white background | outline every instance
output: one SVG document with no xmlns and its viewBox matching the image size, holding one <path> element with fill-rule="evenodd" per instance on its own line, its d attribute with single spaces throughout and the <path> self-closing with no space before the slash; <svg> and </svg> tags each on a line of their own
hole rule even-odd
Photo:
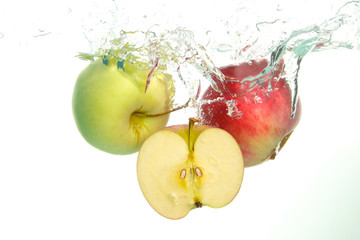
<svg viewBox="0 0 360 240">
<path fill-rule="evenodd" d="M 299 78 L 303 115 L 298 127 L 276 160 L 245 170 L 244 182 L 238 195 L 232 203 L 221 209 L 202 208 L 191 211 L 184 219 L 175 221 L 166 219 L 157 214 L 146 202 L 138 185 L 136 173 L 136 154 L 125 156 L 117 156 L 104 153 L 88 145 L 78 133 L 72 116 L 71 101 L 73 87 L 77 74 L 87 64 L 75 58 L 73 52 L 81 50 L 83 42 L 72 41 L 80 36 L 81 32 L 65 31 L 80 23 L 62 17 L 62 12 L 55 18 L 58 7 L 55 3 L 38 4 L 12 1 L 12 6 L 0 3 L 0 120 L 0 240 L 22 239 L 171 239 L 360 239 L 360 162 L 359 65 L 360 51 L 331 51 L 311 54 L 304 58 Z M 38 37 L 33 36 L 47 32 L 52 34 Z M 180 121 L 172 117 L 170 124 Z"/>
</svg>

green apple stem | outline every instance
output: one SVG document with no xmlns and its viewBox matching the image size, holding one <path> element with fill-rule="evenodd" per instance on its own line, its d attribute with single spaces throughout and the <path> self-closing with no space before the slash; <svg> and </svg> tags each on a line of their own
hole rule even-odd
<svg viewBox="0 0 360 240">
<path fill-rule="evenodd" d="M 190 153 L 192 153 L 194 150 L 194 145 L 193 141 L 192 136 L 193 129 L 195 122 L 199 122 L 200 121 L 194 118 L 189 118 L 189 126 L 188 139 L 189 145 L 188 143 Z"/>
<path fill-rule="evenodd" d="M 188 107 L 191 99 L 189 99 L 184 105 L 180 106 L 165 112 L 156 114 L 145 114 L 140 112 L 136 112 L 132 114 L 142 117 L 157 117 L 169 114 L 171 113 L 185 108 Z"/>
</svg>

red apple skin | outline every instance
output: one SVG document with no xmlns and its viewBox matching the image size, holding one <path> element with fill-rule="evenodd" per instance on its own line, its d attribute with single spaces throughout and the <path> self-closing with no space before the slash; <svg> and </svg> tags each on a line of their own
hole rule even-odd
<svg viewBox="0 0 360 240">
<path fill-rule="evenodd" d="M 281 78 L 277 78 L 283 70 L 283 63 L 281 62 L 276 69 L 272 71 L 267 75 L 272 77 L 262 86 L 257 86 L 251 90 L 247 85 L 237 82 L 249 77 L 255 77 L 265 69 L 268 64 L 267 60 L 259 60 L 248 63 L 243 63 L 239 65 L 220 68 L 225 77 L 224 85 L 220 88 L 221 94 L 210 86 L 203 95 L 202 100 L 213 100 L 211 101 L 204 101 L 200 108 L 201 124 L 208 125 L 221 128 L 227 131 L 235 138 L 239 145 L 243 154 L 245 167 L 257 165 L 269 159 L 274 159 L 277 153 L 283 146 L 299 122 L 301 114 L 301 107 L 300 100 L 298 98 L 295 116 L 291 119 L 291 107 L 292 97 L 290 88 L 285 79 Z M 237 117 L 232 117 L 228 115 L 228 108 L 225 101 L 233 101 L 234 105 L 241 115 Z M 268 92 L 269 82 L 273 90 Z M 218 84 L 220 80 L 214 79 Z"/>
</svg>

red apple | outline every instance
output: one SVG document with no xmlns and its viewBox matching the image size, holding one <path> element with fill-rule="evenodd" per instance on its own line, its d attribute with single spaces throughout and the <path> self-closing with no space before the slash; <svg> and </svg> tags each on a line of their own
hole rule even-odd
<svg viewBox="0 0 360 240">
<path fill-rule="evenodd" d="M 261 79 L 256 79 L 258 75 L 268 67 L 268 60 L 255 60 L 237 65 L 227 66 L 220 69 L 225 76 L 225 80 L 221 83 L 219 79 L 213 78 L 219 87 L 217 91 L 211 86 L 207 89 L 202 98 L 203 102 L 200 109 L 201 123 L 212 126 L 221 128 L 229 132 L 236 140 L 240 146 L 244 159 L 244 163 L 246 167 L 257 165 L 269 159 L 274 159 L 276 155 L 284 145 L 300 120 L 301 112 L 300 100 L 298 100 L 295 115 L 291 117 L 292 109 L 292 95 L 290 87 L 284 78 L 279 77 L 283 70 L 284 65 L 282 61 L 277 67 L 265 74 L 262 79 L 268 79 L 262 84 L 257 84 L 251 87 L 249 83 Z M 250 81 L 240 82 L 246 78 L 255 78 Z"/>
</svg>

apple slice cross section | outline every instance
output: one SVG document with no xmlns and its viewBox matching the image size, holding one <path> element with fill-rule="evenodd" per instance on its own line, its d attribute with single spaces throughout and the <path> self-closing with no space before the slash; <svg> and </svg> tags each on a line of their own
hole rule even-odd
<svg viewBox="0 0 360 240">
<path fill-rule="evenodd" d="M 145 197 L 154 210 L 164 217 L 172 219 L 179 219 L 185 217 L 191 209 L 207 206 L 217 208 L 223 207 L 230 203 L 236 196 L 241 186 L 244 170 L 244 164 L 241 151 L 235 139 L 228 133 L 222 129 L 203 126 L 195 126 L 191 129 L 187 124 L 163 129 L 150 136 L 144 143 L 141 148 L 138 157 L 137 169 L 139 185 Z"/>
</svg>

